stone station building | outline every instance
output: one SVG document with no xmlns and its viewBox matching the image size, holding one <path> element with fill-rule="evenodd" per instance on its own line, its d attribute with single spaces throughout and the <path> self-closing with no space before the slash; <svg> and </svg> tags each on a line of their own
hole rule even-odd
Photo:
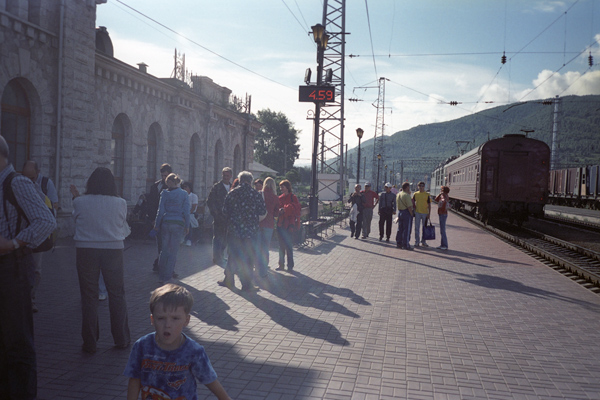
<svg viewBox="0 0 600 400">
<path fill-rule="evenodd" d="M 57 217 L 62 236 L 72 234 L 70 183 L 83 189 L 90 174 L 98 166 L 110 167 L 115 175 L 120 193 L 132 207 L 159 176 L 159 166 L 167 161 L 181 177 L 193 183 L 195 193 L 203 200 L 225 165 L 233 167 L 235 173 L 247 168 L 253 159 L 254 137 L 262 125 L 249 113 L 249 100 L 241 107 L 234 99 L 230 90 L 215 83 L 206 76 L 191 76 L 188 80 L 173 78 L 158 78 L 147 73 L 145 64 L 134 67 L 115 59 L 108 31 L 103 27 L 95 28 L 96 8 L 107 0 L 0 0 L 0 89 L 1 109 L 0 131 L 10 145 L 12 163 L 19 172 L 27 159 L 37 160 L 42 174 L 50 177 L 57 187 L 61 209 Z"/>
</svg>

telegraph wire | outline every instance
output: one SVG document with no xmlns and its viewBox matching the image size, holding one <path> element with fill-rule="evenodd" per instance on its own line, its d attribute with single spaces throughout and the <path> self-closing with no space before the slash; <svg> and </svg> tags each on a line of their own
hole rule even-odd
<svg viewBox="0 0 600 400">
<path fill-rule="evenodd" d="M 374 52 L 373 41 L 371 26 L 370 21 L 369 11 L 368 4 L 368 0 L 365 0 L 366 13 L 370 39 L 371 49 L 374 69 L 375 71 L 376 79 L 379 79 L 379 77 L 375 60 L 375 56 Z"/>
<path fill-rule="evenodd" d="M 234 61 L 227 58 L 191 39 L 169 27 L 147 15 L 123 2 L 122 0 L 115 0 L 119 3 L 144 17 L 167 30 L 188 41 L 193 44 L 218 57 L 225 61 L 238 67 L 252 74 L 276 84 L 284 87 L 288 89 L 293 89 L 286 85 L 281 83 L 261 74 L 254 71 Z"/>
<path fill-rule="evenodd" d="M 514 56 L 515 56 L 519 54 L 527 47 L 544 33 L 565 15 L 580 1 L 576 0 L 569 8 L 552 22 L 544 29 L 537 35 L 526 44 L 518 51 L 511 57 L 511 61 Z"/>
<path fill-rule="evenodd" d="M 303 25 L 285 1 L 286 0 L 282 0 L 282 2 L 298 23 L 304 32 L 306 33 L 310 31 L 307 24 L 306 25 L 306 21 L 304 21 L 305 25 Z M 298 6 L 297 2 L 296 1 L 296 6 Z M 313 45 L 317 45 L 314 43 L 313 41 Z"/>
</svg>

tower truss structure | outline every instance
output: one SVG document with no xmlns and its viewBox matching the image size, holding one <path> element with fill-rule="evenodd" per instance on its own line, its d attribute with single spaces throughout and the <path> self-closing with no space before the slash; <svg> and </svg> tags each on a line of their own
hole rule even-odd
<svg viewBox="0 0 600 400">
<path fill-rule="evenodd" d="M 374 141 L 371 175 L 372 176 L 371 181 L 376 182 L 375 189 L 377 190 L 382 187 L 381 182 L 377 182 L 378 177 L 379 161 L 377 155 L 381 154 L 381 159 L 385 161 L 385 137 L 384 133 L 385 127 L 384 119 L 385 109 L 385 84 L 386 78 L 380 76 L 379 81 L 377 102 L 375 106 L 377 110 L 376 117 Z"/>
<path fill-rule="evenodd" d="M 328 44 L 323 55 L 323 75 L 331 74 L 330 84 L 335 87 L 335 102 L 322 104 L 318 121 L 319 125 L 320 149 L 318 156 L 318 164 L 320 164 L 320 172 L 325 173 L 339 175 L 338 183 L 329 183 L 319 182 L 319 191 L 330 190 L 336 192 L 341 200 L 345 192 L 344 145 L 344 113 L 345 61 L 345 0 L 325 0 L 323 7 L 323 15 L 322 24 L 325 28 L 329 36 Z M 326 82 L 325 75 L 319 81 Z"/>
</svg>

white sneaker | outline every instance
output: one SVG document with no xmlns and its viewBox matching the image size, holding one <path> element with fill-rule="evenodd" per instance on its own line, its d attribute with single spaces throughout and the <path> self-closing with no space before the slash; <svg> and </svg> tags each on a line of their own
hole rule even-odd
<svg viewBox="0 0 600 400">
<path fill-rule="evenodd" d="M 192 246 L 191 240 L 187 240 L 185 244 L 187 246 Z"/>
<path fill-rule="evenodd" d="M 105 294 L 101 293 L 100 295 L 99 293 L 99 300 L 102 301 L 106 300 L 107 298 L 107 294 Z"/>
<path fill-rule="evenodd" d="M 436 249 L 445 250 L 449 249 L 448 248 L 444 246 L 439 246 L 437 247 L 436 248 Z"/>
</svg>

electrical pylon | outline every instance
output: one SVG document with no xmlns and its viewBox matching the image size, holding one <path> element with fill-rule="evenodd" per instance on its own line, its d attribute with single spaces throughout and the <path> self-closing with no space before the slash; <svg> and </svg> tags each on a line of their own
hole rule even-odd
<svg viewBox="0 0 600 400">
<path fill-rule="evenodd" d="M 388 78 L 380 77 L 379 79 L 378 94 L 377 102 L 375 106 L 377 110 L 375 129 L 373 152 L 372 175 L 371 181 L 376 183 L 373 188 L 378 191 L 384 186 L 378 181 L 380 177 L 379 170 L 385 161 L 385 140 L 384 129 L 385 125 L 384 121 L 385 107 L 385 82 Z M 377 155 L 381 155 L 381 164 Z"/>
<path fill-rule="evenodd" d="M 336 102 L 324 103 L 321 108 L 319 124 L 320 140 L 320 151 L 318 159 L 321 172 L 339 175 L 339 182 L 330 184 L 319 184 L 319 192 L 328 189 L 337 193 L 341 200 L 345 192 L 344 165 L 344 119 L 345 55 L 345 0 L 324 0 L 322 24 L 325 28 L 329 36 L 328 45 L 324 52 L 323 65 L 323 73 L 327 74 L 331 69 L 331 85 L 335 86 L 336 96 Z M 322 82 L 327 81 L 323 77 Z"/>
</svg>

